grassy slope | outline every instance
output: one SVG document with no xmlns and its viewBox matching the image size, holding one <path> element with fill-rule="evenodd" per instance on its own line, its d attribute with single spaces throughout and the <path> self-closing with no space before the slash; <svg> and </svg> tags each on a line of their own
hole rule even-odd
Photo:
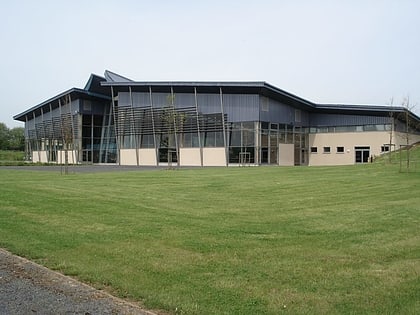
<svg viewBox="0 0 420 315">
<path fill-rule="evenodd" d="M 50 172 L 0 171 L 0 245 L 100 287 L 107 287 L 122 296 L 143 301 L 148 308 L 162 308 L 174 312 L 189 314 L 278 314 L 280 310 L 285 313 L 388 313 L 413 314 L 420 309 L 420 193 L 420 177 L 418 173 L 399 173 L 397 167 L 377 165 L 307 168 L 232 168 L 123 173 L 79 174 L 64 177 Z"/>
</svg>

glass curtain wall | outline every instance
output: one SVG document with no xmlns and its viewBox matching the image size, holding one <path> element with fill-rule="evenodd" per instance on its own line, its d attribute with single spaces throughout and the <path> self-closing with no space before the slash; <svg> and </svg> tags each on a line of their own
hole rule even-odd
<svg viewBox="0 0 420 315">
<path fill-rule="evenodd" d="M 228 132 L 229 154 L 229 163 L 250 164 L 255 164 L 255 151 L 256 147 L 255 142 L 255 122 L 237 122 L 235 123 L 228 123 Z"/>
<path fill-rule="evenodd" d="M 65 162 L 59 160 L 58 156 L 59 156 L 58 152 L 64 150 L 64 142 L 67 142 L 67 150 L 78 150 L 77 140 L 79 136 L 78 120 L 79 116 L 75 114 L 66 113 L 60 114 L 56 111 L 47 119 L 41 119 L 28 128 L 27 133 L 27 147 L 29 160 L 32 156 L 32 152 L 37 151 L 39 155 L 41 151 L 47 152 L 46 153 L 47 162 Z"/>
<path fill-rule="evenodd" d="M 307 133 L 306 128 L 294 127 L 288 124 L 282 124 L 266 122 L 261 122 L 260 125 L 260 159 L 259 164 L 272 164 L 279 165 L 279 144 L 295 144 L 295 164 L 298 165 L 306 164 L 307 144 Z"/>
<path fill-rule="evenodd" d="M 212 113 L 206 114 L 199 112 L 196 105 L 190 106 L 195 102 L 194 94 L 158 93 L 132 92 L 131 97 L 134 101 L 130 100 L 129 92 L 120 92 L 114 102 L 114 106 L 117 136 L 119 148 L 124 149 L 155 148 L 157 156 L 157 161 L 161 163 L 179 163 L 179 148 L 224 147 L 223 124 L 227 117 L 221 113 Z"/>
</svg>

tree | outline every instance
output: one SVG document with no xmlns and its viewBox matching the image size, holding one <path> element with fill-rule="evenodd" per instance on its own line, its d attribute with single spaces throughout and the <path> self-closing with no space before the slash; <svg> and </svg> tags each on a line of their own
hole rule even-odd
<svg viewBox="0 0 420 315">
<path fill-rule="evenodd" d="M 16 127 L 9 130 L 9 149 L 12 150 L 20 151 L 24 151 L 25 145 L 24 128 L 22 127 Z"/>
<path fill-rule="evenodd" d="M 9 143 L 8 139 L 9 135 L 9 131 L 7 127 L 4 123 L 0 123 L 0 150 L 7 150 L 8 148 Z"/>
<path fill-rule="evenodd" d="M 389 150 L 388 154 L 389 158 L 389 163 L 393 162 L 392 161 L 391 159 L 392 153 L 392 148 L 393 142 L 392 144 L 393 139 L 394 125 L 394 111 L 392 107 L 393 107 L 393 97 L 392 99 L 391 97 L 390 102 L 391 109 L 389 113 L 390 120 L 390 124 L 389 141 L 389 145 L 388 150 Z"/>
<path fill-rule="evenodd" d="M 412 125 L 412 120 L 410 116 L 410 112 L 414 109 L 415 106 L 410 103 L 410 101 L 409 97 L 407 97 L 403 99 L 402 105 L 405 109 L 402 117 L 401 117 L 405 123 L 405 130 L 403 136 L 404 139 L 406 143 L 402 146 L 404 146 L 406 150 L 406 168 L 408 172 L 410 165 L 410 145 L 411 135 L 410 133 L 413 126 Z M 401 167 L 401 161 L 400 163 L 400 169 Z"/>
</svg>

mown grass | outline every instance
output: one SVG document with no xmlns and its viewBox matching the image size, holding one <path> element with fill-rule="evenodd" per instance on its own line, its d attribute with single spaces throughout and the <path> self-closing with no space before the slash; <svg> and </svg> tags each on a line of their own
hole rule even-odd
<svg viewBox="0 0 420 315">
<path fill-rule="evenodd" d="M 183 314 L 327 314 L 417 314 L 420 308 L 420 177 L 418 173 L 400 173 L 397 166 L 377 164 L 343 167 L 299 167 L 211 168 L 187 170 L 114 173 L 76 174 L 65 176 L 51 172 L 0 170 L 0 246 L 124 297 L 141 302 L 148 308 Z"/>
<path fill-rule="evenodd" d="M 25 152 L 21 151 L 4 150 L 0 150 L 0 166 L 9 165 L 24 165 L 24 158 Z"/>
</svg>

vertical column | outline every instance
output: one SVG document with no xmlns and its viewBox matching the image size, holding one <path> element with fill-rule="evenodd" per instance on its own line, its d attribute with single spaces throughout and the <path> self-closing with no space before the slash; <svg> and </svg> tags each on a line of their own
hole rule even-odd
<svg viewBox="0 0 420 315">
<path fill-rule="evenodd" d="M 35 111 L 33 111 L 33 117 L 35 130 L 36 142 L 36 147 L 38 154 L 38 161 L 41 162 L 41 158 L 39 142 L 37 129 L 36 126 L 36 120 Z"/>
<path fill-rule="evenodd" d="M 173 120 L 175 144 L 176 150 L 177 160 L 177 164 L 179 167 L 180 163 L 180 153 L 178 141 L 177 122 L 177 115 L 175 109 L 174 100 L 175 96 L 174 95 L 173 88 L 171 85 L 171 107 Z M 172 164 L 172 153 L 170 156 L 171 157 L 171 161 L 168 160 L 168 163 Z M 169 158 L 169 154 L 168 157 Z"/>
<path fill-rule="evenodd" d="M 114 120 L 115 134 L 117 150 L 117 161 L 118 165 L 121 165 L 120 152 L 120 144 L 118 139 L 119 135 L 119 129 L 117 123 L 117 116 L 115 108 L 115 99 L 113 86 L 111 86 L 111 90 L 112 106 L 112 112 Z"/>
<path fill-rule="evenodd" d="M 91 150 L 90 148 L 91 156 L 91 164 L 93 164 L 94 160 L 94 119 L 93 110 L 91 116 L 91 121 L 90 129 L 91 133 L 90 136 Z"/>
<path fill-rule="evenodd" d="M 71 96 L 72 95 L 68 94 L 68 99 L 70 111 L 71 128 L 72 132 L 72 156 L 73 164 L 77 164 L 78 162 L 78 154 L 76 154 L 76 141 L 75 132 L 73 115 L 72 102 Z M 93 139 L 92 140 L 93 142 Z M 92 160 L 93 162 L 93 159 Z"/>
<path fill-rule="evenodd" d="M 134 137 L 135 148 L 136 154 L 136 163 L 138 167 L 139 165 L 139 146 L 137 136 L 135 129 L 135 124 L 134 107 L 133 103 L 132 90 L 131 86 L 129 86 L 130 105 L 131 111 L 131 121 L 130 125 L 131 133 L 130 137 Z"/>
<path fill-rule="evenodd" d="M 219 91 L 220 97 L 220 101 L 222 117 L 222 121 L 223 135 L 225 151 L 225 161 L 227 167 L 228 165 L 228 160 L 229 162 L 228 155 L 228 147 L 226 134 L 225 119 L 223 101 L 223 96 L 222 89 L 220 86 Z"/>
<path fill-rule="evenodd" d="M 61 138 L 62 146 L 60 152 L 60 164 L 64 164 L 62 162 L 62 157 L 64 146 L 63 124 L 62 119 L 62 112 L 61 103 L 61 99 L 60 97 L 58 101 L 59 103 L 59 111 L 60 117 L 59 122 L 60 120 Z"/>
<path fill-rule="evenodd" d="M 50 161 L 50 145 L 49 140 L 46 136 L 45 122 L 44 118 L 43 107 L 40 108 L 41 112 L 41 116 L 42 126 L 44 136 L 43 138 L 44 144 L 43 151 L 45 151 L 47 162 L 48 164 Z M 46 147 L 46 146 L 48 146 L 48 151 Z"/>
<path fill-rule="evenodd" d="M 202 167 L 203 165 L 203 148 L 201 140 L 200 124 L 199 115 L 198 104 L 197 91 L 196 87 L 194 87 L 195 105 L 196 110 L 197 128 L 198 140 L 200 151 L 200 161 Z"/>
<path fill-rule="evenodd" d="M 260 158 L 261 146 L 261 142 L 260 121 L 256 121 L 255 123 L 254 121 L 254 140 L 255 144 L 254 155 L 255 153 L 254 162 L 255 164 L 260 165 L 261 163 Z"/>
<path fill-rule="evenodd" d="M 31 140 L 29 134 L 28 118 L 26 114 L 25 117 L 25 131 L 24 129 L 25 135 L 24 133 L 25 139 L 25 158 L 27 161 L 30 155 L 30 159 L 32 162 L 32 149 Z"/>
<path fill-rule="evenodd" d="M 152 122 L 153 134 L 155 150 L 156 160 L 156 166 L 160 165 L 159 164 L 159 160 L 158 147 L 156 136 L 155 123 L 153 109 L 153 103 L 152 92 L 152 88 L 153 87 L 149 86 L 149 94 L 150 102 L 151 114 Z"/>
<path fill-rule="evenodd" d="M 106 162 L 104 158 L 104 152 L 107 146 L 107 142 L 108 136 L 107 137 L 108 129 L 106 124 L 107 114 L 107 109 L 105 105 L 102 113 L 103 117 L 101 129 L 101 134 L 99 150 L 99 163 Z"/>
</svg>

